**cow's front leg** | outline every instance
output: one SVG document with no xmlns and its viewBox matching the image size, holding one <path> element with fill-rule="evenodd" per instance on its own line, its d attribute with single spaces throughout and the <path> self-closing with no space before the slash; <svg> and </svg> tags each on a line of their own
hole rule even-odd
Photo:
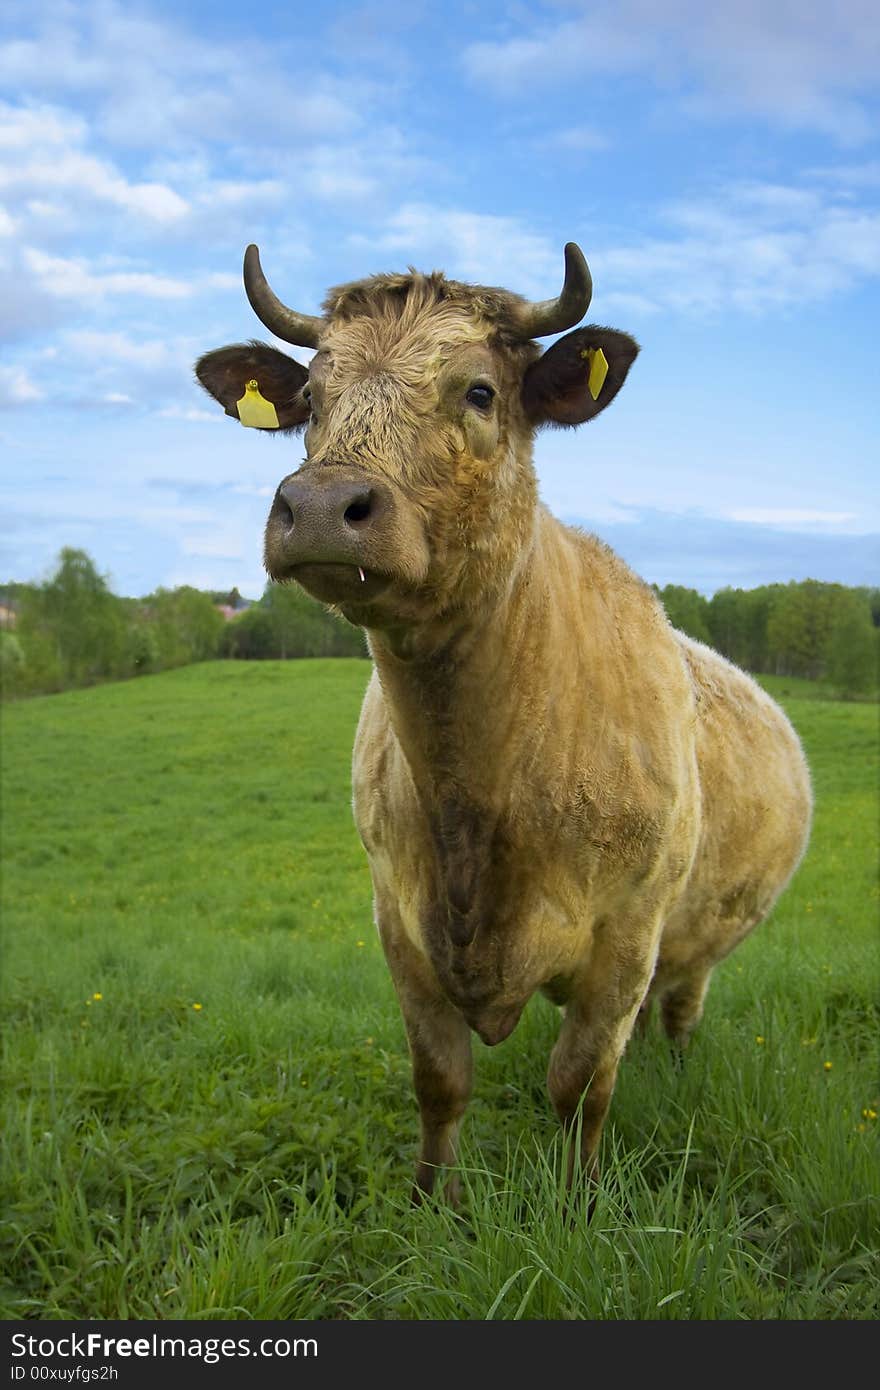
<svg viewBox="0 0 880 1390">
<path fill-rule="evenodd" d="M 459 1011 L 452 1006 L 442 993 L 427 960 L 397 926 L 395 913 L 379 912 L 379 926 L 385 953 L 402 1011 L 411 1055 L 414 1086 L 420 1111 L 421 1137 L 413 1194 L 415 1202 L 434 1191 L 440 1173 L 455 1163 L 458 1130 L 470 1097 L 472 1082 L 471 1031 Z M 457 1174 L 449 1174 L 444 1193 L 453 1206 L 458 1204 L 460 1185 Z"/>
<path fill-rule="evenodd" d="M 562 1028 L 550 1059 L 547 1082 L 550 1096 L 565 1131 L 571 1135 L 568 1176 L 570 1186 L 578 1170 L 591 1182 L 598 1178 L 597 1152 L 602 1129 L 615 1084 L 618 1066 L 638 1013 L 650 985 L 656 958 L 656 931 L 649 931 L 643 940 L 639 933 L 625 931 L 616 936 L 611 922 L 599 927 L 587 970 L 577 980 L 567 1002 Z"/>
</svg>

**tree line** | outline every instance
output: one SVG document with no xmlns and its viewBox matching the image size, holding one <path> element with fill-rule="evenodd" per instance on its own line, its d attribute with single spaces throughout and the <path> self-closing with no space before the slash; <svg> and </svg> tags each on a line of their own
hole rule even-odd
<svg viewBox="0 0 880 1390">
<path fill-rule="evenodd" d="M 880 588 L 857 588 L 809 579 L 748 589 L 721 588 L 709 599 L 695 590 L 673 584 L 656 590 L 673 625 L 694 638 L 709 645 L 742 668 L 754 673 L 801 677 L 825 682 L 846 699 L 876 692 L 880 675 Z"/>
<path fill-rule="evenodd" d="M 48 693 L 156 672 L 216 658 L 287 658 L 313 656 L 367 656 L 362 632 L 331 615 L 297 586 L 267 584 L 262 599 L 243 608 L 228 622 L 221 609 L 236 606 L 237 593 L 205 592 L 190 586 L 161 589 L 139 599 L 116 596 L 86 551 L 65 547 L 50 578 L 40 584 L 11 583 L 0 587 L 0 606 L 5 610 L 6 624 L 0 631 L 0 676 L 4 697 Z"/>
<path fill-rule="evenodd" d="M 158 590 L 140 599 L 117 597 L 86 551 L 64 548 L 50 577 L 44 583 L 0 585 L 0 608 L 4 609 L 6 625 L 0 629 L 0 679 L 5 697 L 51 692 L 149 673 L 216 658 L 265 659 L 367 655 L 364 634 L 311 599 L 297 586 L 268 583 L 259 601 L 241 607 L 238 594 L 201 591 L 189 586 Z M 847 699 L 877 692 L 880 658 L 880 588 L 856 588 L 808 580 L 749 589 L 720 589 L 709 600 L 697 590 L 675 585 L 655 589 L 673 625 L 750 671 L 821 680 Z M 228 622 L 221 608 L 234 611 Z"/>
</svg>

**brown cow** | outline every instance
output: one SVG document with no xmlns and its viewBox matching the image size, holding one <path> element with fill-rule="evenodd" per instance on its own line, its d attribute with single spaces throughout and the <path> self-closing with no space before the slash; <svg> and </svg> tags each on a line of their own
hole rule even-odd
<svg viewBox="0 0 880 1390">
<path fill-rule="evenodd" d="M 377 924 L 405 1020 L 423 1129 L 415 1192 L 431 1192 L 439 1170 L 454 1162 L 456 1133 L 471 1091 L 471 1029 L 489 1046 L 505 1040 L 538 989 L 566 1010 L 548 1072 L 548 1089 L 564 1127 L 571 1128 L 582 1106 L 580 1161 L 591 1174 L 620 1059 L 640 1009 L 659 998 L 666 1032 L 682 1046 L 698 1021 L 712 969 L 768 912 L 804 853 L 811 813 L 810 776 L 797 738 L 783 712 L 745 673 L 671 627 L 656 596 L 598 538 L 560 524 L 538 501 L 532 437 L 540 425 L 578 425 L 599 413 L 616 396 L 639 349 L 631 337 L 605 328 L 578 327 L 542 354 L 534 339 L 573 328 L 585 314 L 592 286 L 582 253 L 569 243 L 560 298 L 533 305 L 513 294 L 416 273 L 375 276 L 331 291 L 320 319 L 293 312 L 273 296 L 252 246 L 245 256 L 245 289 L 260 319 L 283 340 L 317 349 L 308 369 L 259 342 L 223 348 L 199 359 L 197 377 L 234 417 L 250 381 L 250 399 L 272 402 L 280 430 L 306 428 L 306 461 L 279 485 L 266 528 L 265 565 L 274 581 L 295 581 L 366 630 L 375 667 L 357 731 L 353 767 L 354 813 L 372 870 Z"/>
</svg>

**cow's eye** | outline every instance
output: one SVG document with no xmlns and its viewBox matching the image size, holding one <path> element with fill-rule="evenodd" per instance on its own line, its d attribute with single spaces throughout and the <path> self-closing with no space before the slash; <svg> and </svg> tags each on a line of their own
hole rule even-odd
<svg viewBox="0 0 880 1390">
<path fill-rule="evenodd" d="M 484 411 L 489 409 L 495 394 L 494 390 L 489 386 L 482 384 L 478 384 L 473 386 L 468 390 L 466 398 L 469 403 Z"/>
</svg>

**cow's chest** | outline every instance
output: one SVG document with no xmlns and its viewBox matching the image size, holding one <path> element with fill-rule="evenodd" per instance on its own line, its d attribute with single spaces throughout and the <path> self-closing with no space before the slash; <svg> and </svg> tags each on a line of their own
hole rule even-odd
<svg viewBox="0 0 880 1390">
<path fill-rule="evenodd" d="M 509 1032 L 528 998 L 550 978 L 567 974 L 582 955 L 589 935 L 588 874 L 546 850 L 537 854 L 520 844 L 508 821 L 480 815 L 473 807 L 458 802 L 426 815 L 414 807 L 410 818 L 390 818 L 368 848 L 379 901 L 388 905 L 406 936 L 430 962 L 441 989 L 486 1041 L 498 1041 Z"/>
<path fill-rule="evenodd" d="M 487 788 L 477 777 L 437 776 L 417 780 L 386 723 L 383 736 L 362 744 L 355 762 L 355 814 L 371 864 L 379 909 L 430 963 L 442 991 L 487 1042 L 506 1035 L 529 996 L 555 980 L 563 985 L 586 966 L 596 917 L 638 878 L 651 877 L 663 832 L 662 818 L 618 758 L 611 772 L 581 766 L 574 756 L 561 768 L 538 752 L 503 771 Z"/>
</svg>

